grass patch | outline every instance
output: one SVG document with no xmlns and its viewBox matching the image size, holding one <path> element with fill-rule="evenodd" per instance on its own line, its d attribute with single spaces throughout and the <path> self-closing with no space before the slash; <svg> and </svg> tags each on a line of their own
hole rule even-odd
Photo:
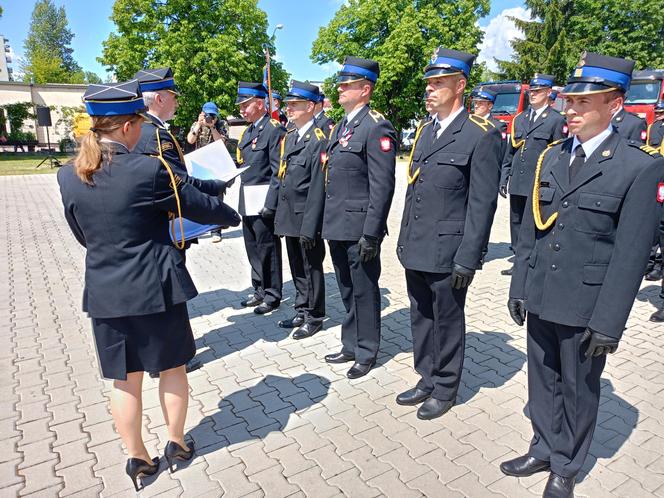
<svg viewBox="0 0 664 498">
<path fill-rule="evenodd" d="M 56 173 L 58 167 L 51 168 L 48 160 L 44 162 L 39 168 L 35 167 L 46 157 L 45 154 L 29 153 L 8 153 L 2 152 L 0 155 L 0 176 L 15 175 L 48 174 Z M 53 155 L 63 164 L 73 157 L 73 154 L 63 154 L 59 153 Z"/>
</svg>

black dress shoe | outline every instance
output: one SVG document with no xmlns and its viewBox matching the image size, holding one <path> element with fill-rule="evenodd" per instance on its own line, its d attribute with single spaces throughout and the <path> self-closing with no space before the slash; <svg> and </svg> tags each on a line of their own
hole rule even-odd
<svg viewBox="0 0 664 498">
<path fill-rule="evenodd" d="M 339 353 L 327 354 L 324 358 L 327 363 L 344 363 L 356 360 L 355 359 L 354 355 L 349 354 L 342 352 Z"/>
<path fill-rule="evenodd" d="M 257 306 L 263 302 L 263 300 L 259 299 L 254 296 L 250 296 L 250 297 L 242 301 L 241 300 L 241 305 L 245 307 L 253 307 Z"/>
<path fill-rule="evenodd" d="M 277 306 L 271 306 L 264 302 L 263 302 L 256 307 L 255 307 L 253 311 L 257 314 L 259 315 L 263 315 L 273 311 L 279 307 Z"/>
<path fill-rule="evenodd" d="M 511 268 L 503 270 L 500 271 L 501 275 L 510 276 L 512 275 L 513 271 L 513 267 L 511 267 Z"/>
<path fill-rule="evenodd" d="M 655 322 L 659 323 L 664 322 L 664 309 L 657 311 L 651 315 L 649 319 L 651 322 Z"/>
<path fill-rule="evenodd" d="M 441 400 L 429 397 L 417 410 L 417 417 L 422 420 L 428 420 L 440 417 L 452 408 L 455 403 L 453 400 Z"/>
<path fill-rule="evenodd" d="M 653 269 L 645 275 L 645 280 L 650 281 L 657 281 L 662 279 L 662 271 L 658 269 Z"/>
<path fill-rule="evenodd" d="M 312 336 L 322 329 L 322 323 L 306 323 L 300 327 L 293 333 L 292 338 L 296 340 L 307 338 Z"/>
<path fill-rule="evenodd" d="M 547 471 L 550 469 L 550 465 L 548 461 L 539 460 L 529 455 L 524 455 L 501 463 L 500 468 L 503 473 L 509 476 L 520 477 L 525 477 L 530 476 L 538 472 Z"/>
<path fill-rule="evenodd" d="M 296 328 L 302 326 L 304 323 L 304 315 L 298 314 L 292 318 L 284 320 L 280 320 L 277 325 L 282 328 Z"/>
<path fill-rule="evenodd" d="M 430 398 L 431 394 L 428 392 L 415 387 L 399 394 L 396 399 L 397 404 L 402 405 L 409 406 L 416 405 Z"/>
<path fill-rule="evenodd" d="M 573 498 L 574 494 L 573 492 L 575 484 L 575 476 L 571 477 L 563 477 L 552 472 L 549 477 L 543 493 L 543 498 Z"/>
<path fill-rule="evenodd" d="M 369 373 L 369 372 L 375 364 L 375 360 L 369 363 L 365 364 L 356 362 L 348 371 L 346 375 L 350 379 L 356 379 L 364 376 Z"/>
</svg>

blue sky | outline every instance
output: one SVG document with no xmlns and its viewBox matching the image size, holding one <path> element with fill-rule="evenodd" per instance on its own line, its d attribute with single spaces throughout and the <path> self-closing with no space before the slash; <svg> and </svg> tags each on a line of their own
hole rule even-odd
<svg viewBox="0 0 664 498">
<path fill-rule="evenodd" d="M 334 67 L 323 67 L 312 63 L 309 58 L 311 45 L 321 27 L 331 19 L 344 0 L 259 0 L 259 6 L 267 12 L 271 28 L 280 23 L 285 27 L 276 34 L 277 57 L 295 79 L 321 80 L 335 71 Z M 71 30 L 76 34 L 72 44 L 75 58 L 84 69 L 93 71 L 104 78 L 105 70 L 95 59 L 101 54 L 102 42 L 115 27 L 109 19 L 113 0 L 55 0 L 56 5 L 65 7 Z M 487 31 L 480 58 L 490 59 L 491 55 L 506 54 L 509 39 L 517 34 L 504 16 L 509 15 L 525 16 L 522 0 L 496 0 L 491 2 L 491 14 L 478 23 Z M 28 30 L 34 2 L 30 0 L 0 0 L 4 13 L 0 23 L 0 33 L 9 38 L 14 54 L 15 62 L 23 53 L 23 42 Z M 14 71 L 18 72 L 18 64 L 13 63 Z"/>
</svg>

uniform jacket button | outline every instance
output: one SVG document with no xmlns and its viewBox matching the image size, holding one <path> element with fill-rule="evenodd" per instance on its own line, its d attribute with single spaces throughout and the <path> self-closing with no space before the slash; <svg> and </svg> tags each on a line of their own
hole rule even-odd
<svg viewBox="0 0 664 498">
<path fill-rule="evenodd" d="M 560 245 L 559 243 L 555 243 L 553 246 L 553 248 L 555 251 L 559 251 L 560 249 Z"/>
<path fill-rule="evenodd" d="M 557 269 L 557 265 L 553 264 L 551 266 L 551 270 L 554 271 L 558 270 Z"/>
<path fill-rule="evenodd" d="M 601 207 L 601 201 L 596 201 L 595 205 L 599 207 L 600 205 Z"/>
<path fill-rule="evenodd" d="M 416 202 L 420 203 L 419 202 L 421 201 L 421 197 L 419 196 L 417 197 L 416 198 Z"/>
<path fill-rule="evenodd" d="M 569 206 L 569 202 L 568 201 L 564 201 L 562 204 L 563 209 L 564 208 L 567 208 Z"/>
<path fill-rule="evenodd" d="M 563 229 L 565 225 L 563 223 L 559 223 L 558 226 L 558 227 L 561 231 Z"/>
<path fill-rule="evenodd" d="M 416 220 L 419 219 L 419 215 L 414 215 L 414 219 Z"/>
</svg>

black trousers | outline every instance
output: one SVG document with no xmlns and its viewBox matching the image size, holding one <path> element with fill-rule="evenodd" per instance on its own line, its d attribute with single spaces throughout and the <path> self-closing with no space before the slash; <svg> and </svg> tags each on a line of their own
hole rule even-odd
<svg viewBox="0 0 664 498">
<path fill-rule="evenodd" d="M 519 233 L 528 197 L 525 196 L 510 194 L 510 226 L 511 246 L 513 251 L 515 252 L 518 241 Z"/>
<path fill-rule="evenodd" d="M 406 269 L 407 290 L 410 302 L 411 327 L 413 339 L 414 366 L 421 378 L 417 385 L 419 389 L 430 392 L 432 397 L 441 400 L 452 400 L 456 398 L 462 372 L 465 344 L 465 317 L 464 310 L 467 288 L 459 290 L 453 289 L 451 285 L 451 273 L 440 274 L 423 272 Z"/>
<path fill-rule="evenodd" d="M 325 254 L 325 247 L 322 239 L 317 237 L 315 247 L 310 250 L 303 249 L 299 242 L 299 237 L 290 237 L 286 236 L 285 240 L 291 273 L 296 291 L 294 308 L 298 315 L 303 315 L 306 323 L 318 324 L 322 322 L 325 314 L 325 285 L 323 265 Z"/>
<path fill-rule="evenodd" d="M 347 314 L 342 324 L 342 352 L 355 356 L 356 362 L 367 364 L 375 360 L 379 349 L 381 328 L 380 313 L 380 292 L 378 282 L 381 271 L 380 253 L 374 258 L 367 262 L 360 262 L 358 242 L 348 241 L 329 241 L 330 252 L 342 300 Z"/>
<path fill-rule="evenodd" d="M 584 354 L 588 342 L 580 343 L 585 328 L 567 326 L 542 320 L 536 315 L 529 313 L 527 323 L 527 340 L 529 411 L 534 434 L 530 446 L 529 454 L 539 460 L 550 461 L 551 471 L 564 477 L 576 476 L 583 464 L 591 444 L 596 422 L 600 397 L 600 377 L 606 362 L 606 355 L 587 359 Z"/>
<path fill-rule="evenodd" d="M 247 254 L 252 270 L 252 285 L 254 289 L 254 296 L 271 306 L 279 306 L 282 295 L 282 260 L 281 243 L 279 237 L 274 234 L 274 225 L 273 220 L 269 220 L 256 216 L 244 216 L 243 221 L 243 236 Z"/>
</svg>

